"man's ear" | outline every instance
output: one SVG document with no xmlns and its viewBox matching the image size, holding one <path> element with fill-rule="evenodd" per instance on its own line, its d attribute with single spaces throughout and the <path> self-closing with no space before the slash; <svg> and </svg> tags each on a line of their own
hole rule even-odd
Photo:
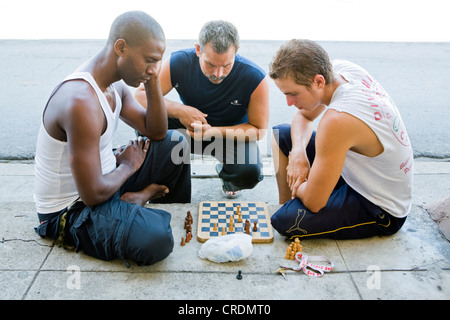
<svg viewBox="0 0 450 320">
<path fill-rule="evenodd" d="M 313 84 L 317 86 L 318 89 L 323 89 L 326 84 L 325 78 L 322 75 L 318 74 L 314 76 L 313 80 Z"/>
<path fill-rule="evenodd" d="M 199 44 L 195 44 L 196 54 L 199 58 L 201 55 L 201 51 L 200 46 Z"/>
<path fill-rule="evenodd" d="M 115 42 L 114 47 L 114 49 L 115 53 L 119 56 L 123 56 L 125 53 L 127 49 L 127 44 L 125 40 L 123 39 L 119 39 Z"/>
</svg>

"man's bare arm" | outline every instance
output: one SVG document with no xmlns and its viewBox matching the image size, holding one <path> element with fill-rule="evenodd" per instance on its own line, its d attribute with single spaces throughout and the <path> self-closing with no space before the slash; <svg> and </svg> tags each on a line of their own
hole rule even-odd
<svg viewBox="0 0 450 320">
<path fill-rule="evenodd" d="M 158 76 L 154 75 L 144 84 L 141 84 L 142 89 L 141 90 L 145 96 L 146 107 L 144 109 L 131 93 L 124 83 L 118 83 L 119 89 L 121 91 L 123 108 L 122 106 L 121 119 L 130 126 L 152 140 L 162 140 L 166 136 L 168 127 L 167 120 L 167 114 L 159 82 Z M 142 100 L 142 97 L 136 96 L 141 100 Z"/>
<path fill-rule="evenodd" d="M 320 123 L 316 133 L 316 155 L 312 166 L 310 172 L 308 180 L 299 186 L 296 195 L 309 210 L 313 212 L 317 212 L 325 206 L 330 196 L 340 177 L 348 150 L 356 143 L 360 131 L 360 127 L 356 127 L 354 119 L 349 115 L 339 113 L 333 110 L 328 110 L 324 115 Z"/>
<path fill-rule="evenodd" d="M 292 148 L 289 157 L 289 161 L 286 170 L 287 178 L 287 182 L 292 193 L 291 197 L 295 197 L 299 186 L 308 178 L 310 170 L 310 164 L 306 152 L 306 148 L 311 138 L 314 127 L 313 121 L 320 116 L 325 108 L 324 106 L 319 106 L 313 111 L 308 112 L 303 110 L 298 110 L 294 115 L 291 125 L 291 130 Z"/>
<path fill-rule="evenodd" d="M 73 94 L 71 98 L 66 96 L 67 105 L 64 108 L 64 112 L 60 113 L 59 122 L 61 129 L 65 131 L 70 155 L 70 163 L 71 169 L 77 188 L 79 194 L 84 203 L 89 206 L 101 204 L 112 196 L 134 172 L 136 172 L 143 162 L 145 158 L 145 151 L 148 146 L 142 141 L 129 146 L 119 159 L 117 168 L 104 176 L 102 172 L 99 145 L 100 137 L 104 127 L 105 119 L 97 98 L 91 88 L 91 92 L 83 92 L 83 94 Z M 80 92 L 76 87 L 73 92 Z"/>
</svg>

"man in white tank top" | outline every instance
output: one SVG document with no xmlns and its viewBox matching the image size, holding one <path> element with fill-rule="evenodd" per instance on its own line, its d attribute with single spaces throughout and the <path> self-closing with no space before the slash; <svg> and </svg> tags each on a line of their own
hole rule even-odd
<svg viewBox="0 0 450 320">
<path fill-rule="evenodd" d="M 171 159 L 171 152 L 179 142 L 187 144 L 181 136 L 167 131 L 167 115 L 159 83 L 159 70 L 165 47 L 165 36 L 159 24 L 146 13 L 134 11 L 122 14 L 113 22 L 108 40 L 101 52 L 81 66 L 76 72 L 65 79 L 53 92 L 44 110 L 36 151 L 35 201 L 41 224 L 36 230 L 40 235 L 52 237 L 73 245 L 91 255 L 106 260 L 117 258 L 134 260 L 139 264 L 151 264 L 164 258 L 173 250 L 173 240 L 170 225 L 170 214 L 161 210 L 152 210 L 141 206 L 149 200 L 171 202 L 190 202 L 190 164 L 175 164 Z M 145 136 L 113 152 L 111 143 L 119 118 Z M 136 101 L 127 86 L 137 87 L 144 82 L 148 102 L 146 110 Z"/>
<path fill-rule="evenodd" d="M 361 238 L 376 235 L 389 235 L 399 231 L 412 205 L 411 195 L 414 160 L 411 145 L 404 125 L 395 104 L 379 83 L 364 69 L 348 61 L 336 61 L 332 64 L 325 50 L 316 43 L 306 40 L 290 40 L 279 49 L 270 67 L 270 75 L 279 89 L 286 95 L 287 105 L 295 105 L 298 109 L 291 124 L 274 127 L 273 151 L 280 203 L 285 205 L 272 216 L 272 224 L 280 233 L 289 237 L 329 237 L 339 239 Z M 316 132 L 313 131 L 313 121 L 322 115 Z"/>
</svg>

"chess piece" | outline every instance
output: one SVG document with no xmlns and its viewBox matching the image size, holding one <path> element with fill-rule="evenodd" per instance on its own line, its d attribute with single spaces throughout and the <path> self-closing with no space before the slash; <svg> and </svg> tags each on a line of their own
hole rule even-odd
<svg viewBox="0 0 450 320">
<path fill-rule="evenodd" d="M 257 225 L 257 221 L 254 221 L 254 225 L 253 230 L 255 232 L 258 230 Z"/>
<path fill-rule="evenodd" d="M 229 230 L 230 232 L 234 232 L 234 220 L 233 216 L 230 216 L 229 226 Z"/>
<path fill-rule="evenodd" d="M 193 222 L 193 218 L 190 211 L 188 211 L 187 214 L 187 219 L 188 219 L 190 224 L 194 223 Z"/>
<path fill-rule="evenodd" d="M 242 280 L 243 276 L 242 278 L 242 271 L 240 270 L 238 270 L 238 276 L 237 274 L 236 279 L 241 280 Z"/>
<path fill-rule="evenodd" d="M 186 241 L 184 242 L 189 243 L 192 238 L 192 233 L 190 232 L 188 232 L 186 236 Z"/>
<path fill-rule="evenodd" d="M 181 246 L 185 246 L 185 240 L 183 236 L 181 239 Z"/>
<path fill-rule="evenodd" d="M 295 252 L 296 250 L 296 254 L 298 252 L 302 252 L 302 246 L 301 246 L 299 238 L 295 238 L 295 243 L 294 241 L 296 249 Z"/>
<path fill-rule="evenodd" d="M 218 231 L 217 223 L 214 223 L 213 227 L 213 231 L 216 231 L 214 232 Z"/>
<path fill-rule="evenodd" d="M 241 223 L 242 221 L 242 215 L 240 211 L 236 214 L 238 214 L 238 222 Z"/>
<path fill-rule="evenodd" d="M 245 233 L 250 235 L 250 224 L 249 220 L 246 219 L 244 227 L 244 231 Z"/>
<path fill-rule="evenodd" d="M 224 227 L 222 227 L 222 230 L 221 235 L 226 235 L 226 232 Z"/>
<path fill-rule="evenodd" d="M 291 251 L 292 251 L 290 247 L 288 246 L 286 250 L 285 260 L 286 259 L 290 259 Z"/>
</svg>

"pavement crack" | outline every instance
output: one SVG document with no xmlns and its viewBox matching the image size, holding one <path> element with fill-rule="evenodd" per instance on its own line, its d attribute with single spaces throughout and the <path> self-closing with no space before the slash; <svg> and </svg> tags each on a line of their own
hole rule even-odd
<svg viewBox="0 0 450 320">
<path fill-rule="evenodd" d="M 48 247 L 53 247 L 53 245 L 49 245 L 47 244 L 41 243 L 38 241 L 34 239 L 22 239 L 18 238 L 8 239 L 3 238 L 0 240 L 0 244 L 2 244 L 8 242 L 13 242 L 17 241 L 24 242 L 34 242 L 39 245 L 41 246 Z"/>
</svg>

